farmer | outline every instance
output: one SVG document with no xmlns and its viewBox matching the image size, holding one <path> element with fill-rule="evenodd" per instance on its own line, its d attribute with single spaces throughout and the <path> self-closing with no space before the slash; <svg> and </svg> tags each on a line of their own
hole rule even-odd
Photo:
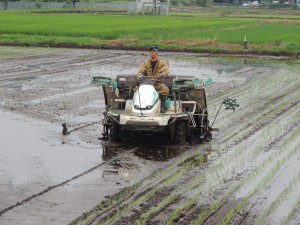
<svg viewBox="0 0 300 225">
<path fill-rule="evenodd" d="M 167 86 L 163 83 L 163 78 L 171 77 L 170 76 L 170 72 L 167 63 L 163 60 L 158 58 L 158 47 L 155 45 L 151 45 L 148 49 L 150 58 L 141 64 L 137 74 L 138 78 L 142 76 L 153 76 L 157 78 L 157 80 L 154 84 L 155 89 L 158 91 L 160 97 L 161 103 L 161 112 L 165 114 L 165 103 L 166 99 L 169 94 L 169 90 Z"/>
</svg>

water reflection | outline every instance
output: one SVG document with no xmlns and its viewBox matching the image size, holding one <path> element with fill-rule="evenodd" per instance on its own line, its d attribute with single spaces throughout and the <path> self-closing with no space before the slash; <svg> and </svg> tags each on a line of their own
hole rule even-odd
<svg viewBox="0 0 300 225">
<path fill-rule="evenodd" d="M 189 149 L 190 149 L 191 146 L 187 145 L 181 145 L 183 146 L 176 145 L 166 144 L 134 143 L 131 144 L 127 143 L 116 143 L 106 142 L 102 144 L 103 151 L 102 160 L 107 161 L 113 158 L 118 154 L 124 152 L 133 153 L 133 155 L 147 160 L 160 161 L 166 161 L 172 158 L 176 157 L 184 152 Z"/>
<path fill-rule="evenodd" d="M 133 155 L 143 159 L 162 162 L 167 161 L 180 155 L 188 150 L 195 148 L 198 151 L 205 152 L 206 158 L 212 150 L 211 143 L 201 144 L 197 143 L 193 143 L 193 145 L 186 144 L 182 145 L 164 144 L 156 143 L 158 144 L 150 143 L 112 143 L 108 141 L 102 144 L 103 153 L 102 158 L 103 161 L 107 161 L 112 159 L 120 153 L 124 153 L 133 154 Z"/>
<path fill-rule="evenodd" d="M 172 158 L 174 158 L 180 155 L 184 152 L 189 149 L 189 145 L 178 146 L 180 145 L 148 145 L 144 144 L 146 145 L 141 145 L 136 148 L 134 152 L 134 155 L 148 160 L 159 161 L 166 161 Z"/>
</svg>

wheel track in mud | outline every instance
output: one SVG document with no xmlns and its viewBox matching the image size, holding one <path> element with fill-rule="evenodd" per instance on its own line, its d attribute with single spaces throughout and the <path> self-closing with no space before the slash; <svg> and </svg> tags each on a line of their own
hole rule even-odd
<svg viewBox="0 0 300 225">
<path fill-rule="evenodd" d="M 65 62 L 56 62 L 55 67 L 51 71 L 45 72 L 45 70 L 39 72 L 33 76 L 41 76 L 52 74 L 60 73 L 72 70 L 78 70 L 78 68 L 84 66 L 82 65 L 88 66 L 97 63 L 102 63 L 98 66 L 115 63 L 119 59 L 125 59 L 133 56 L 124 56 L 114 55 L 100 59 L 98 55 L 95 55 L 84 60 L 80 59 L 75 59 L 71 61 L 71 67 L 70 64 L 65 64 Z M 77 179 L 88 174 L 102 166 L 102 164 L 100 164 L 87 170 L 77 175 L 58 184 L 49 187 L 14 204 L 0 211 L 0 217 L 5 213 L 17 207 L 25 204 L 30 201 L 55 189 L 65 185 L 72 181 Z M 22 72 L 22 74 L 11 77 L 0 77 L 0 81 L 8 81 L 17 79 L 21 79 L 32 76 L 32 71 L 24 72 L 21 68 L 18 72 L 18 70 L 13 70 L 14 66 L 12 64 L 11 70 L 3 71 L 2 69 L 1 73 L 10 73 Z M 23 59 L 28 62 L 28 59 L 39 59 L 41 62 L 41 56 L 34 57 L 24 57 Z M 36 66 L 27 66 L 30 67 L 28 70 L 32 70 Z M 0 60 L 0 62 L 6 62 L 4 60 Z M 48 63 L 43 63 L 44 66 Z M 22 61 L 22 59 L 19 60 Z"/>
<path fill-rule="evenodd" d="M 224 160 L 224 154 L 230 154 L 227 159 L 229 159 L 237 153 L 232 152 L 231 148 L 236 148 L 240 146 L 239 154 L 237 154 L 240 159 L 242 153 L 246 159 L 248 157 L 249 151 L 245 152 L 241 152 L 245 149 L 242 145 L 244 141 L 249 139 L 251 144 L 251 139 L 254 135 L 259 136 L 261 132 L 267 133 L 269 128 L 271 130 L 277 127 L 277 123 L 285 118 L 290 116 L 290 120 L 285 120 L 283 125 L 284 129 L 277 134 L 273 139 L 268 140 L 266 144 L 261 145 L 257 143 L 258 150 L 252 148 L 253 155 L 251 159 L 249 159 L 248 166 L 242 168 L 239 174 L 240 177 L 253 177 L 257 170 L 252 171 L 251 173 L 244 170 L 249 167 L 258 155 L 257 153 L 268 152 L 273 149 L 276 142 L 282 140 L 287 133 L 292 132 L 295 126 L 299 126 L 299 121 L 296 122 L 296 125 L 292 125 L 292 121 L 294 120 L 295 114 L 298 115 L 297 107 L 299 104 L 299 93 L 292 95 L 279 93 L 277 96 L 269 99 L 265 106 L 271 106 L 274 102 L 280 106 L 280 101 L 284 100 L 287 101 L 283 106 L 269 110 L 265 115 L 266 118 L 258 122 L 254 116 L 252 116 L 252 124 L 241 131 L 243 134 L 242 138 L 237 135 L 232 136 L 230 139 L 231 144 L 223 149 L 221 155 L 217 155 L 214 159 L 216 168 L 220 170 L 224 169 L 224 161 L 222 165 L 222 159 Z M 203 198 L 203 186 L 198 184 L 205 183 L 204 175 L 200 174 L 198 177 L 194 175 L 195 183 L 186 178 L 190 176 L 178 176 L 173 182 L 170 187 L 176 187 L 182 177 L 181 184 L 186 182 L 189 180 L 190 183 L 179 190 L 176 190 L 174 194 L 169 195 L 167 194 L 164 199 L 169 198 L 173 199 L 172 203 L 168 202 L 161 210 L 158 210 L 146 221 L 150 224 L 162 220 L 157 220 L 156 215 L 163 214 L 166 212 L 166 206 L 169 211 L 174 212 L 174 206 L 172 211 L 172 204 L 185 200 L 181 196 L 185 193 L 194 189 L 195 188 L 200 191 L 194 195 L 197 196 L 196 201 L 192 201 L 189 197 L 186 201 L 186 206 L 178 207 L 182 210 L 188 212 L 191 206 L 200 201 L 199 211 L 205 209 L 205 205 L 210 205 L 213 203 L 207 194 L 205 201 L 205 195 Z M 86 224 L 102 223 L 107 223 L 105 222 L 113 223 L 111 220 L 107 221 L 102 216 L 107 213 L 111 216 L 125 218 L 129 211 L 120 212 L 118 209 L 119 205 L 127 205 L 131 200 L 135 201 L 141 198 L 132 193 L 141 191 L 141 188 L 135 188 L 135 191 L 131 193 L 131 195 L 126 197 L 126 203 L 120 199 L 105 210 L 106 213 L 103 211 L 95 209 L 86 215 L 92 219 Z M 244 184 L 247 183 L 247 179 L 243 178 L 242 183 L 238 183 L 230 192 L 225 192 L 222 199 L 219 198 L 213 205 L 219 205 L 215 207 L 213 212 L 207 211 L 207 215 L 203 217 L 203 222 L 207 221 L 212 216 L 223 206 L 226 204 L 234 192 Z M 127 219 L 134 218 L 131 222 L 135 221 L 137 224 L 142 221 L 141 225 L 146 222 L 141 219 L 144 215 L 139 212 L 142 210 L 136 210 L 140 213 L 135 215 L 134 207 L 139 207 L 138 205 L 134 205 L 130 212 L 131 216 Z M 230 170 L 219 175 L 223 180 L 225 176 L 227 182 L 233 182 L 235 181 L 231 176 Z M 195 152 L 183 160 L 181 157 L 181 162 L 190 161 L 187 159 L 194 159 L 200 156 L 197 151 Z M 207 192 L 212 191 L 218 183 L 214 184 L 212 183 L 205 188 Z M 175 216 L 169 214 L 164 221 L 169 221 L 173 217 L 173 223 L 178 217 Z M 293 93 L 298 89 L 299 85 L 296 85 L 296 87 L 292 86 L 288 92 Z M 200 167 L 198 165 L 194 167 L 192 165 L 189 170 L 185 170 L 184 174 L 191 172 L 195 168 Z M 260 110 L 256 110 L 257 116 L 261 115 L 264 108 L 259 106 Z M 79 219 L 75 221 L 75 224 L 85 224 L 84 220 Z M 143 189 L 143 193 L 147 193 L 152 189 Z M 118 212 L 118 215 L 114 214 L 111 209 L 113 209 Z M 266 161 L 262 161 L 260 165 L 264 165 Z M 177 168 L 180 164 L 176 160 Z M 187 219 L 185 216 L 180 215 L 180 217 Z M 170 174 L 174 175 L 178 171 L 178 167 L 176 172 Z M 214 166 L 208 165 L 209 166 L 208 170 Z M 182 225 L 182 220 L 177 223 Z M 188 220 L 192 223 L 192 217 Z M 215 172 L 212 168 L 211 173 Z M 155 187 L 152 183 L 151 188 Z M 175 168 L 174 164 L 170 164 Z M 118 219 L 117 221 L 115 223 L 118 224 Z M 241 115 L 245 117 L 245 114 Z M 202 161 L 201 165 L 204 165 Z M 200 199 L 203 199 L 201 203 Z M 202 146 L 198 147 L 201 149 Z M 207 171 L 205 171 L 206 175 Z"/>
<path fill-rule="evenodd" d="M 90 173 L 99 168 L 104 164 L 102 163 L 100 164 L 95 166 L 75 176 L 60 183 L 49 187 L 41 191 L 40 192 L 30 196 L 21 201 L 17 202 L 17 203 L 6 208 L 0 211 L 0 217 L 5 213 L 19 206 L 23 205 L 28 202 L 34 199 L 35 198 L 40 196 L 44 194 L 57 188 L 65 185 L 72 181 L 76 180 L 77 179 Z"/>
<path fill-rule="evenodd" d="M 21 206 L 27 203 L 32 200 L 58 188 L 66 185 L 71 182 L 84 176 L 102 167 L 105 163 L 101 163 L 77 175 L 73 176 L 73 177 L 62 182 L 58 184 L 50 186 L 47 188 L 22 200 L 12 205 L 1 210 L 0 211 L 0 217 L 7 212 L 19 206 Z M 137 170 L 131 166 L 131 165 L 127 163 L 122 163 L 120 160 L 119 162 L 120 166 L 126 171 L 131 174 L 134 170 L 135 172 Z M 115 165 L 116 161 L 119 161 L 116 159 L 111 162 L 110 163 L 110 164 Z M 75 130 L 70 130 L 73 131 Z"/>
</svg>

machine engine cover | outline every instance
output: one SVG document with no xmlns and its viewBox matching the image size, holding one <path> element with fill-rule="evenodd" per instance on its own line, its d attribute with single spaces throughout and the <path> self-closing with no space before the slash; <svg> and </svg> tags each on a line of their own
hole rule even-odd
<svg viewBox="0 0 300 225">
<path fill-rule="evenodd" d="M 134 95 L 133 100 L 132 110 L 134 111 L 139 110 L 151 110 L 155 104 L 156 104 L 159 98 L 159 96 L 157 92 L 153 86 L 151 85 L 141 85 Z"/>
</svg>

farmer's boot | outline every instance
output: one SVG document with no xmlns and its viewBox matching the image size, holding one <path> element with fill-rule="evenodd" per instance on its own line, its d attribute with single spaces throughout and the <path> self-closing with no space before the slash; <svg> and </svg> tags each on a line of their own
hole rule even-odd
<svg viewBox="0 0 300 225">
<path fill-rule="evenodd" d="M 167 96 L 162 96 L 164 95 L 160 96 L 161 104 L 161 113 L 165 113 L 166 112 L 165 108 L 165 104 Z"/>
</svg>

